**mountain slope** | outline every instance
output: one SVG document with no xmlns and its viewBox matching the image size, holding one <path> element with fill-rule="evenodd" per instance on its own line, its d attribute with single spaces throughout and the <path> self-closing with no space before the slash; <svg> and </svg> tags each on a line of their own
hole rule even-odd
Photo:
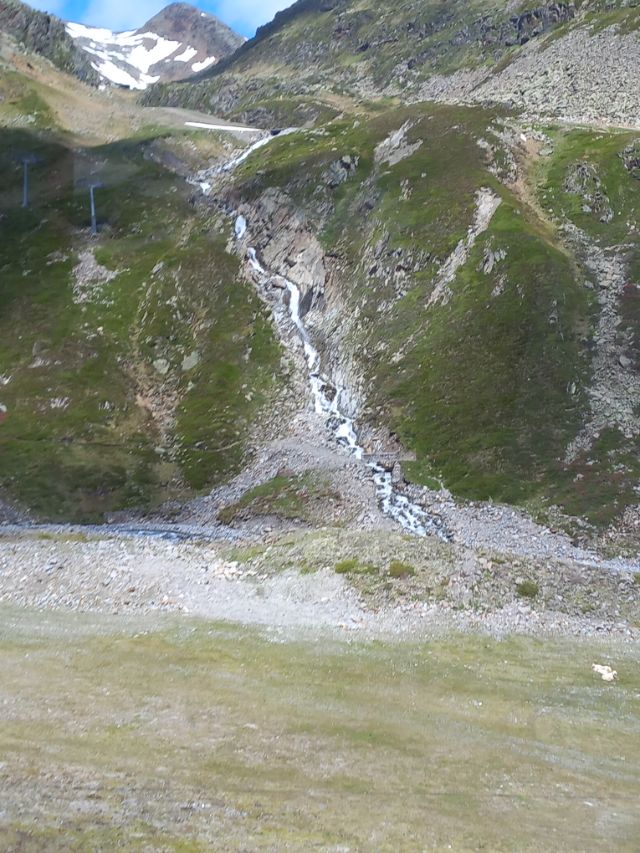
<svg viewBox="0 0 640 853">
<path fill-rule="evenodd" d="M 0 414 L 0 493 L 43 518 L 93 520 L 125 507 L 143 509 L 169 498 L 187 498 L 237 472 L 251 455 L 254 435 L 266 432 L 270 406 L 288 386 L 268 314 L 226 250 L 226 235 L 220 214 L 197 205 L 193 189 L 163 162 L 187 176 L 190 166 L 235 149 L 229 140 L 158 126 L 163 117 L 153 112 L 149 118 L 118 93 L 101 93 L 56 70 L 42 58 L 4 47 L 0 38 Z M 96 191 L 99 236 L 91 237 L 88 184 L 92 179 L 105 185 Z M 22 208 L 23 155 L 36 157 L 30 171 L 30 207 Z"/>
<path fill-rule="evenodd" d="M 295 74 L 280 75 L 282 98 L 261 97 L 275 86 L 271 66 L 248 64 L 255 48 L 247 47 L 221 74 L 174 91 L 198 93 L 235 75 L 243 110 L 285 114 L 317 108 L 318 126 L 276 138 L 239 163 L 234 173 L 218 170 L 231 151 L 214 136 L 162 140 L 155 129 L 146 144 L 104 145 L 78 159 L 64 142 L 65 157 L 105 165 L 108 226 L 96 245 L 88 238 L 79 187 L 59 187 L 60 202 L 42 210 L 40 222 L 60 222 L 67 267 L 60 267 L 60 304 L 82 346 L 55 350 L 64 334 L 48 330 L 34 340 L 52 257 L 44 250 L 31 261 L 29 240 L 45 239 L 44 225 L 4 234 L 7 299 L 19 306 L 7 321 L 7 340 L 18 330 L 14 354 L 7 351 L 3 376 L 18 375 L 0 390 L 7 411 L 1 433 L 17 447 L 26 433 L 34 452 L 53 439 L 61 445 L 59 467 L 42 467 L 25 453 L 5 456 L 2 486 L 34 507 L 50 508 L 42 495 L 71 469 L 76 483 L 107 464 L 96 449 L 77 467 L 78 448 L 114 443 L 127 461 L 120 483 L 147 477 L 141 492 L 115 485 L 100 506 L 109 509 L 218 484 L 242 468 L 256 446 L 269 458 L 273 428 L 281 440 L 274 483 L 298 502 L 313 494 L 300 457 L 289 467 L 286 454 L 304 432 L 324 449 L 328 440 L 320 421 L 309 426 L 308 393 L 297 394 L 298 419 L 267 415 L 269 403 L 290 383 L 264 304 L 270 306 L 284 345 L 292 350 L 298 392 L 308 382 L 281 286 L 269 275 L 249 280 L 248 249 L 254 247 L 264 268 L 293 282 L 301 290 L 300 314 L 330 380 L 359 427 L 359 442 L 375 459 L 402 460 L 411 499 L 441 505 L 453 495 L 523 504 L 542 517 L 558 519 L 575 531 L 624 523 L 640 495 L 640 345 L 636 328 L 640 265 L 639 131 L 610 128 L 573 129 L 533 105 L 529 114 L 503 104 L 400 103 L 398 99 L 357 97 L 341 90 L 344 68 L 336 64 L 333 93 L 308 77 L 309 95 L 294 95 Z M 115 403 L 116 418 L 94 405 L 93 387 L 78 369 L 87 343 L 81 320 L 89 307 L 73 299 L 87 290 L 92 329 L 116 326 L 115 340 L 98 384 L 103 405 Z M 148 158 L 176 164 L 186 153 L 210 200 L 185 197 L 183 186 Z M 559 25 L 539 56 L 550 55 L 569 38 L 586 37 L 586 7 Z M 6 165 L 13 221 L 19 220 L 20 167 Z M 33 120 L 50 137 L 57 130 L 46 101 Z M 77 513 L 86 497 L 69 487 L 73 497 L 55 501 Z M 245 216 L 247 231 L 239 242 L 231 242 L 235 214 Z M 0 112 L 15 132 L 16 113 L 10 96 Z M 36 269 L 42 284 L 25 303 L 25 285 Z M 629 30 L 634 9 L 610 9 Z M 122 224 L 120 191 L 133 175 Z M 230 364 L 216 367 L 239 334 Z M 244 469 L 243 482 L 255 486 L 255 469 Z M 198 368 L 206 351 L 216 354 L 201 374 Z M 200 328 L 215 329 L 215 341 L 200 335 Z M 46 370 L 38 384 L 33 359 Z M 515 49 L 525 51 L 545 34 Z M 73 366 L 62 377 L 57 364 Z M 567 102 L 581 110 L 579 95 Z"/>
<path fill-rule="evenodd" d="M 459 496 L 524 503 L 552 517 L 557 508 L 601 526 L 622 518 L 640 495 L 640 386 L 635 301 L 640 265 L 640 188 L 636 175 L 640 105 L 640 9 L 632 3 L 590 0 L 580 3 L 400 2 L 391 9 L 378 2 L 302 0 L 275 18 L 221 68 L 188 85 L 153 87 L 144 100 L 208 106 L 234 116 L 251 116 L 272 124 L 316 113 L 316 129 L 278 141 L 237 172 L 232 199 L 248 220 L 250 237 L 270 269 L 298 280 L 309 325 L 336 377 L 347 381 L 358 420 L 369 424 L 373 453 L 382 426 L 417 458 L 403 467 L 414 482 L 445 486 Z M 301 242 L 314 261 L 314 279 L 297 270 Z M 592 130 L 567 130 L 567 123 L 593 125 Z"/>
<path fill-rule="evenodd" d="M 105 81 L 133 89 L 144 89 L 151 83 L 184 79 L 214 65 L 234 52 L 245 41 L 216 18 L 184 3 L 174 3 L 166 8 L 137 30 L 123 33 L 71 23 L 66 25 L 67 34 L 74 40 L 75 44 L 89 55 L 92 67 Z"/>
<path fill-rule="evenodd" d="M 266 268 L 295 280 L 301 289 L 306 322 L 333 376 L 349 389 L 368 453 L 394 452 L 390 434 L 416 456 L 402 467 L 413 482 L 445 486 L 458 496 L 521 503 L 553 516 L 553 506 L 597 524 L 609 524 L 637 501 L 640 476 L 637 453 L 640 443 L 640 354 L 634 316 L 640 269 L 640 189 L 634 171 L 639 142 L 637 134 L 536 128 L 501 110 L 426 105 L 382 110 L 376 104 L 314 130 L 279 139 L 236 172 L 231 200 L 247 219 L 251 242 Z M 312 268 L 299 259 L 313 258 Z"/>
<path fill-rule="evenodd" d="M 402 0 L 391 7 L 376 0 L 359 3 L 348 0 L 300 0 L 265 27 L 232 58 L 194 85 L 158 87 L 148 94 L 146 103 L 170 103 L 241 115 L 261 103 L 284 97 L 299 100 L 322 98 L 326 92 L 370 99 L 384 94 L 408 102 L 431 100 L 490 103 L 499 102 L 544 114 L 574 119 L 597 118 L 619 124 L 630 123 L 640 107 L 640 97 L 635 81 L 640 63 L 638 40 L 640 9 L 624 0 L 584 0 L 579 3 L 484 0 L 418 3 L 414 0 Z"/>
<path fill-rule="evenodd" d="M 50 60 L 54 65 L 86 82 L 97 85 L 100 79 L 84 52 L 79 49 L 66 31 L 64 23 L 55 16 L 37 11 L 18 0 L 0 0 L 0 32 L 5 32 L 25 48 Z"/>
</svg>

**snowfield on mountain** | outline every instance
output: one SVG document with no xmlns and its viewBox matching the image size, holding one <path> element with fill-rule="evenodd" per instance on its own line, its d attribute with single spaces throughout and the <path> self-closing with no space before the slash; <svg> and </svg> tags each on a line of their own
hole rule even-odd
<svg viewBox="0 0 640 853">
<path fill-rule="evenodd" d="M 165 39 L 152 32 L 130 32 L 114 33 L 109 30 L 87 27 L 80 24 L 68 23 L 66 27 L 67 33 L 89 54 L 93 57 L 92 66 L 102 77 L 113 83 L 133 89 L 145 89 L 148 85 L 160 81 L 160 74 L 153 76 L 149 74 L 150 68 L 166 61 L 189 63 L 192 74 L 208 67 L 216 61 L 216 56 L 207 57 L 200 61 L 192 61 L 198 54 L 198 50 L 190 46 L 185 47 L 182 43 Z"/>
</svg>

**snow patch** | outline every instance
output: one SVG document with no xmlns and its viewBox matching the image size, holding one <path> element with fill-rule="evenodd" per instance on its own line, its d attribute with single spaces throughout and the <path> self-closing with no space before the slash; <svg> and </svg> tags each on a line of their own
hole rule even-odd
<svg viewBox="0 0 640 853">
<path fill-rule="evenodd" d="M 114 84 L 135 89 L 143 90 L 160 79 L 159 75 L 150 75 L 150 69 L 162 62 L 180 62 L 186 64 L 192 61 L 198 54 L 198 50 L 191 46 L 164 38 L 153 32 L 128 31 L 119 33 L 103 28 L 97 28 L 69 22 L 66 26 L 67 32 L 85 52 L 96 59 L 90 64 L 105 79 Z M 216 57 L 208 57 L 201 62 L 194 63 L 193 68 L 194 72 L 207 67 L 216 61 Z"/>
<path fill-rule="evenodd" d="M 197 54 L 197 49 L 191 47 L 187 47 L 180 55 L 174 57 L 173 60 L 175 62 L 181 62 L 186 63 L 193 59 Z"/>
<path fill-rule="evenodd" d="M 236 132 L 249 132 L 253 133 L 258 132 L 256 128 L 252 128 L 240 126 L 219 124 L 214 124 L 199 122 L 187 121 L 184 126 L 201 129 Z"/>
<path fill-rule="evenodd" d="M 216 62 L 216 56 L 211 56 L 200 62 L 197 62 L 192 65 L 192 70 L 196 73 L 201 71 L 209 67 Z"/>
</svg>

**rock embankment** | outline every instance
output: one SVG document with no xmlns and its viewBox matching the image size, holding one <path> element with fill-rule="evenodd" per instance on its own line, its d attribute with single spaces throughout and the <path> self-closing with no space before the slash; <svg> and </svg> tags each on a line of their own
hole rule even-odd
<svg viewBox="0 0 640 853">
<path fill-rule="evenodd" d="M 640 382 L 633 367 L 633 360 L 627 356 L 633 352 L 633 334 L 631 330 L 622 331 L 622 319 L 620 315 L 620 306 L 626 290 L 630 285 L 628 266 L 619 249 L 607 251 L 588 239 L 586 235 L 574 226 L 565 223 L 564 232 L 585 260 L 587 270 L 597 285 L 600 314 L 594 339 L 595 351 L 592 363 L 593 377 L 589 390 L 591 417 L 568 449 L 567 461 L 571 462 L 583 451 L 593 446 L 595 439 L 608 429 L 616 428 L 628 439 L 640 436 Z"/>
</svg>

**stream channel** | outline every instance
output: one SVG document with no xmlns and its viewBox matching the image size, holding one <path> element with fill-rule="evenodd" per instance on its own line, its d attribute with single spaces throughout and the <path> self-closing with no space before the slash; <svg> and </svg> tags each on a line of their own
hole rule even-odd
<svg viewBox="0 0 640 853">
<path fill-rule="evenodd" d="M 364 460 L 364 449 L 359 442 L 357 428 L 353 419 L 345 414 L 341 408 L 341 399 L 346 396 L 346 389 L 339 386 L 323 373 L 320 354 L 313 344 L 300 313 L 301 294 L 297 285 L 285 277 L 265 269 L 259 260 L 255 248 L 248 248 L 248 261 L 264 287 L 277 280 L 289 294 L 288 305 L 290 317 L 303 344 L 309 381 L 316 412 L 323 417 L 336 442 L 343 446 L 357 459 Z M 423 537 L 434 534 L 445 541 L 451 541 L 452 536 L 444 527 L 440 519 L 429 515 L 423 508 L 413 502 L 395 486 L 391 471 L 375 459 L 369 459 L 366 463 L 372 474 L 381 508 L 384 514 L 392 518 L 411 534 Z M 205 176 L 215 181 L 215 176 L 231 172 L 256 151 L 278 136 L 270 136 L 261 139 L 249 146 L 243 153 L 224 164 L 208 171 Z M 235 233 L 237 240 L 242 240 L 247 235 L 248 225 L 245 216 L 235 216 Z M 194 181 L 207 196 L 212 188 L 211 182 L 205 178 Z M 296 129 L 287 129 L 277 135 L 293 133 Z"/>
</svg>

